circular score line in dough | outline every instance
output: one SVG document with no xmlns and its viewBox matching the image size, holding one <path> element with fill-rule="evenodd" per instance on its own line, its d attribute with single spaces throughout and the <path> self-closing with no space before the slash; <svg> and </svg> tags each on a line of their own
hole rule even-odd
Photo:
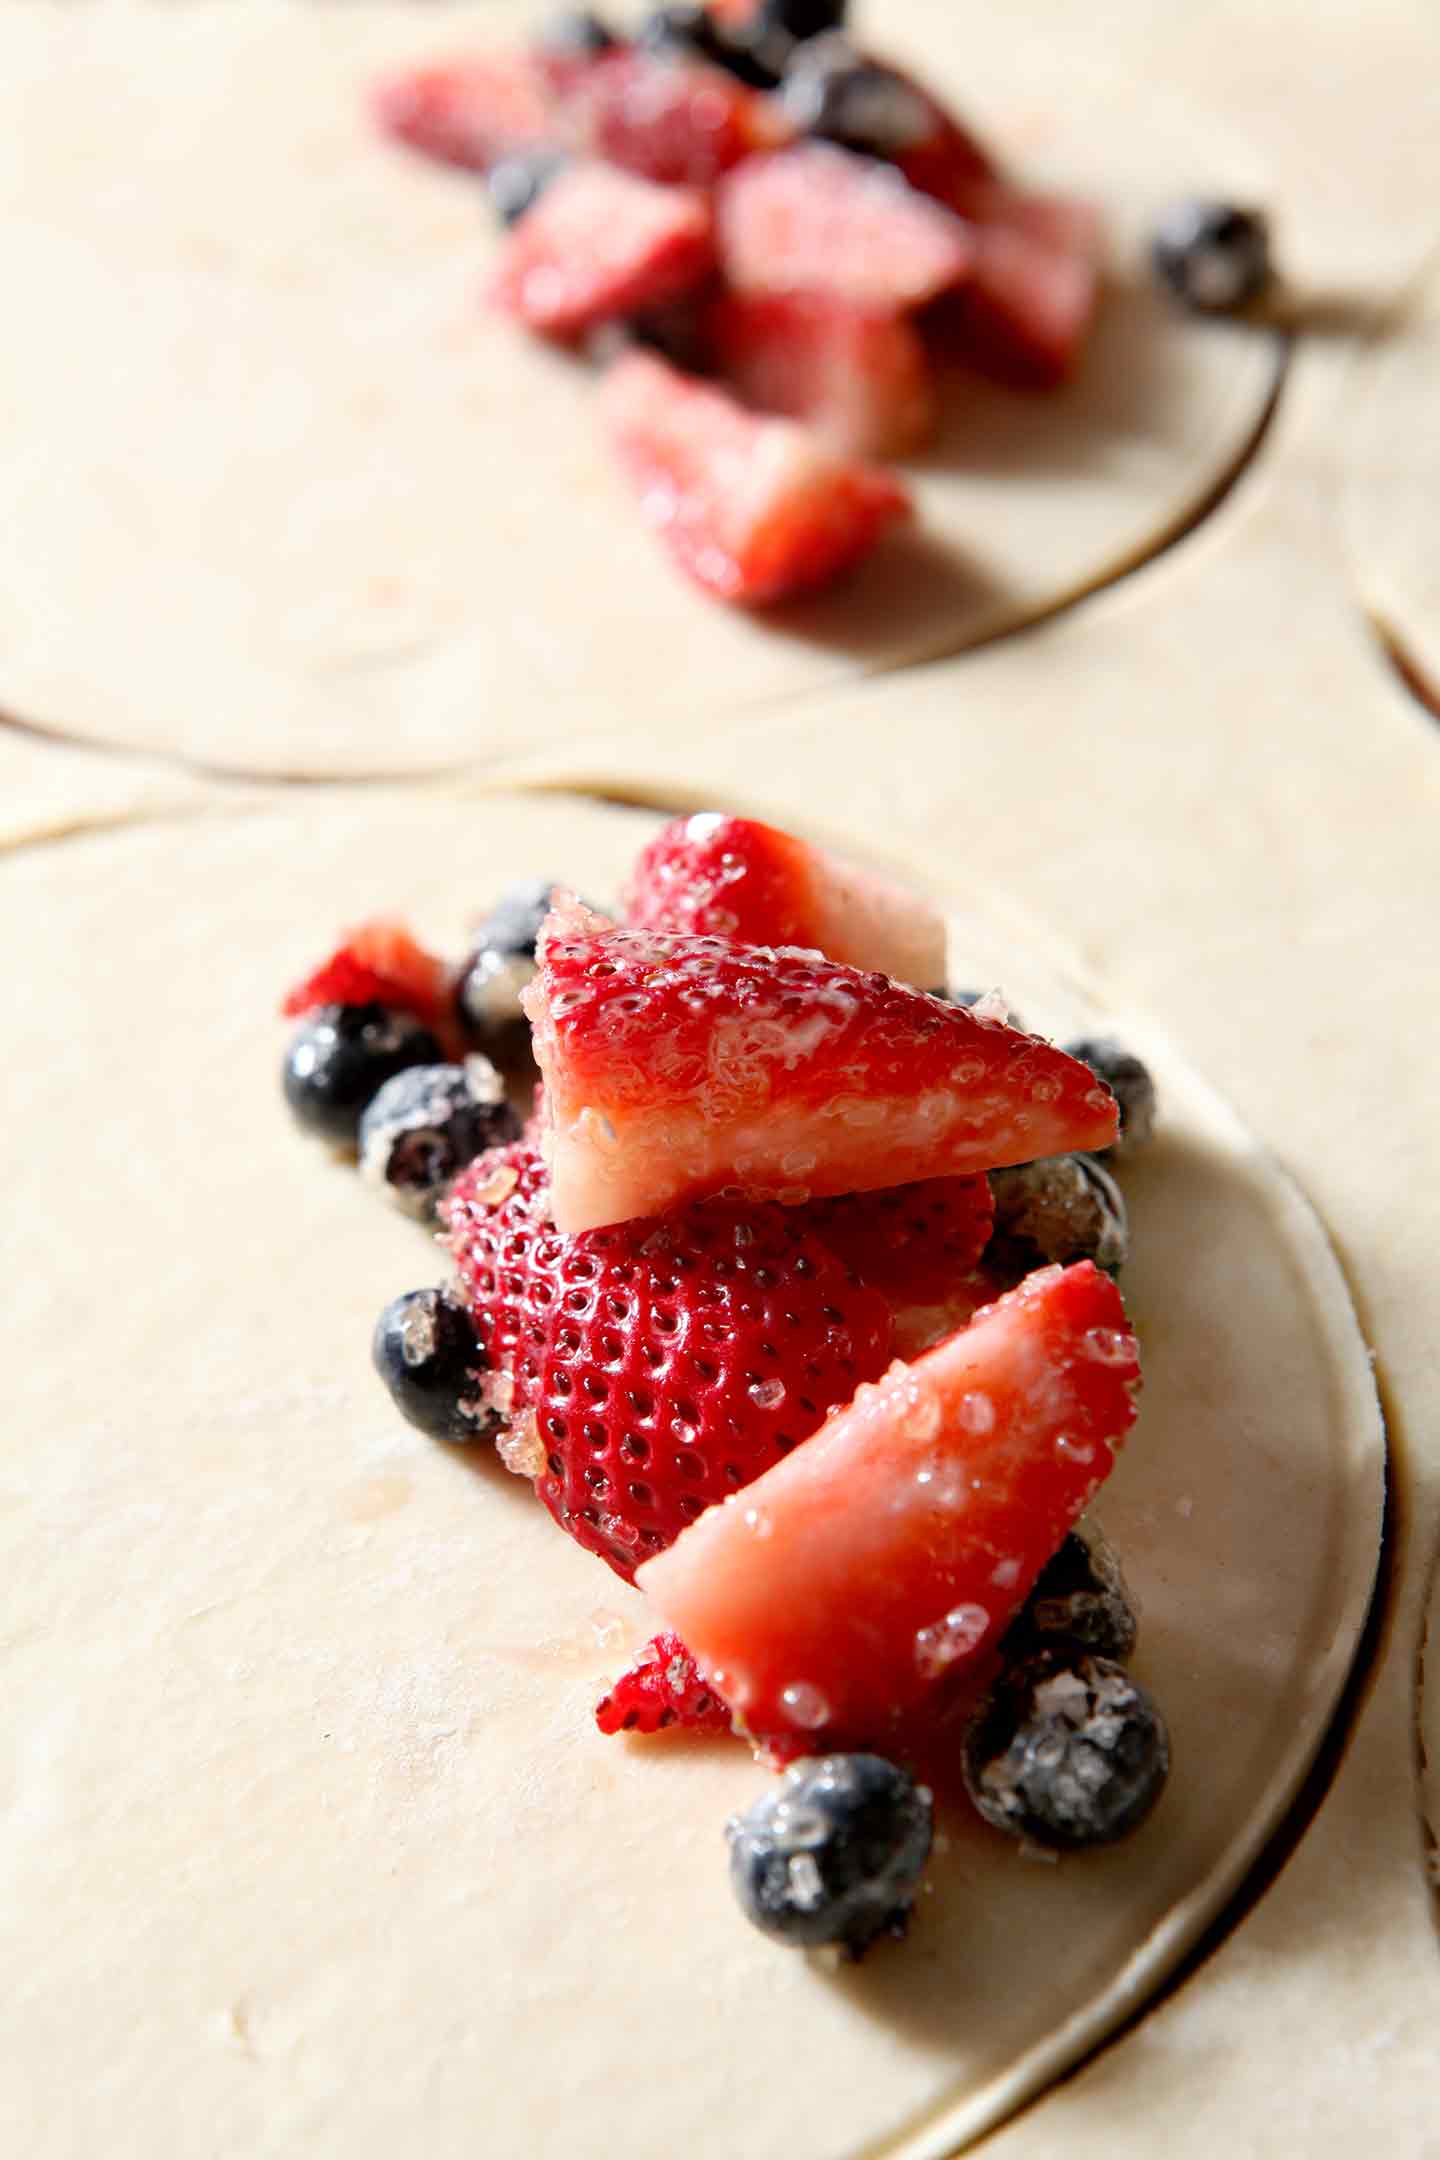
<svg viewBox="0 0 1440 2160">
<path fill-rule="evenodd" d="M 1345 442 L 1344 516 L 1346 540 L 1361 599 L 1377 627 L 1388 658 L 1419 701 L 1440 716 L 1440 258 L 1433 258 L 1406 308 L 1359 363 L 1351 377 L 1352 405 Z"/>
<path fill-rule="evenodd" d="M 590 1709 L 646 1628 L 642 1602 L 554 1530 L 519 1482 L 400 1426 L 368 1368 L 369 1327 L 387 1297 L 440 1273 L 434 1244 L 290 1128 L 279 1099 L 276 996 L 347 919 L 386 904 L 450 946 L 505 880 L 555 872 L 603 902 L 656 818 L 556 796 L 378 803 L 370 792 L 105 833 L 0 859 L 0 927 L 32 977 L 5 1132 L 7 1459 L 0 1473 L 0 1751 L 7 1811 L 7 1905 L 19 1979 L 11 1994 L 13 2149 L 42 2160 L 203 2148 L 216 2160 L 269 2151 L 369 2160 L 418 2144 L 431 2160 L 471 2160 L 480 2121 L 493 2151 L 567 2160 L 603 2124 L 639 2160 L 899 2156 L 928 2160 L 1001 2120 L 1145 2000 L 1225 1902 L 1286 1808 L 1334 1709 L 1359 1638 L 1378 1550 L 1383 1448 L 1368 1362 L 1335 1263 L 1306 1204 L 1173 1050 L 1141 1036 L 1166 1104 L 1162 1134 L 1126 1175 L 1137 1247 L 1124 1284 L 1145 1348 L 1146 1400 L 1102 1512 L 1144 1610 L 1137 1669 L 1171 1721 L 1176 1772 L 1153 1821 L 1117 1850 L 1039 1867 L 968 1818 L 950 1818 L 908 1941 L 843 1972 L 776 1949 L 745 1926 L 728 1894 L 721 1824 L 765 1782 L 735 1745 L 602 1740 Z M 969 903 L 953 929 L 955 977 L 1005 981 L 1030 1019 L 1064 1033 L 1095 1013 L 985 905 Z"/>
<path fill-rule="evenodd" d="M 0 358 L 0 710 L 64 734 L 169 753 L 225 770 L 319 778 L 431 772 L 569 740 L 648 712 L 675 730 L 701 698 L 708 716 L 962 648 L 1028 621 L 1134 566 L 1200 516 L 1252 448 L 1280 375 L 1281 343 L 1255 331 L 1185 319 L 1150 288 L 1142 237 L 1163 200 L 1201 185 L 1241 184 L 1240 159 L 1209 122 L 1094 66 L 1093 34 L 1057 10 L 1053 37 L 1025 39 L 1002 12 L 959 24 L 917 0 L 886 15 L 883 36 L 972 112 L 1027 182 L 1090 194 L 1107 212 L 1116 275 L 1080 378 L 1061 394 L 1028 397 L 957 379 L 942 440 L 912 471 L 920 519 L 834 594 L 757 620 L 694 592 L 656 546 L 608 458 L 583 369 L 488 313 L 481 296 L 494 235 L 481 184 L 384 144 L 366 118 L 367 86 L 388 67 L 523 37 L 536 11 L 504 0 L 433 14 L 385 4 L 343 12 L 294 4 L 180 11 L 121 3 L 101 11 L 9 10 L 0 73 L 0 276 L 8 307 Z"/>
</svg>

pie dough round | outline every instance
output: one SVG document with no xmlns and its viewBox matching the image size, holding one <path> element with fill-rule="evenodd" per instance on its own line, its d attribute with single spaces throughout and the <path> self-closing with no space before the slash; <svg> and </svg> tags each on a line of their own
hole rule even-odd
<svg viewBox="0 0 1440 2160">
<path fill-rule="evenodd" d="M 1362 598 L 1395 660 L 1419 696 L 1440 712 L 1440 259 L 1435 257 L 1403 315 L 1393 323 L 1357 371 L 1347 451 L 1345 499 L 1347 537 Z"/>
<path fill-rule="evenodd" d="M 886 14 L 883 38 L 972 111 L 1027 181 L 1091 193 L 1110 215 L 1116 279 L 1080 380 L 1054 397 L 957 386 L 944 440 L 914 472 L 921 518 L 841 590 L 762 620 L 730 611 L 691 588 L 657 548 L 606 451 L 584 369 L 487 312 L 482 291 L 495 240 L 480 184 L 383 143 L 366 117 L 367 88 L 385 68 L 522 37 L 536 11 L 508 0 L 428 11 L 388 3 L 344 10 L 255 0 L 243 8 L 168 9 L 123 0 L 102 10 L 10 9 L 0 29 L 0 279 L 8 319 L 0 366 L 0 707 L 43 727 L 240 771 L 325 777 L 422 773 L 563 741 L 649 713 L 675 729 L 682 704 L 717 713 L 966 646 L 1045 612 L 1141 560 L 1200 513 L 1253 444 L 1277 380 L 1280 345 L 1260 332 L 1184 319 L 1150 287 L 1140 242 L 1161 200 L 1236 173 L 1241 162 L 1206 121 L 1095 65 L 1093 25 L 1059 12 L 1054 38 L 1026 41 L 1002 9 L 957 22 L 924 0 Z"/>
<path fill-rule="evenodd" d="M 949 1819 L 909 1941 L 847 1969 L 778 1950 L 746 1927 L 729 1896 L 720 1826 L 764 1781 L 735 1744 L 602 1740 L 589 1711 L 646 1627 L 642 1600 L 559 1534 L 517 1479 L 401 1426 L 368 1368 L 368 1330 L 387 1297 L 440 1274 L 434 1244 L 288 1125 L 279 1097 L 276 997 L 345 921 L 384 905 L 451 946 L 505 880 L 558 872 L 605 901 L 655 819 L 570 798 L 396 799 L 340 795 L 74 838 L 0 859 L 0 935 L 28 970 L 28 1032 L 5 1117 L 7 1450 L 0 1471 L 0 1786 L 9 1962 L 0 2145 L 31 2160 L 307 2153 L 314 2160 L 472 2160 L 477 2150 L 549 2160 L 620 2145 L 639 2160 L 942 2155 L 1006 2115 L 1144 2000 L 1218 1911 L 1287 1807 L 1350 1667 L 1378 1552 L 1383 1446 L 1365 1349 L 1322 1231 L 1292 1186 L 1164 1040 L 1117 1022 L 1155 1064 L 1165 1111 L 1160 1137 L 1126 1174 L 1137 1252 L 1125 1279 L 1148 1373 L 1142 1415 L 1102 1511 L 1144 1609 L 1138 1670 L 1171 1721 L 1176 1772 L 1155 1817 L 1116 1851 L 1039 1866 L 971 1820 Z M 1030 1020 L 1065 1032 L 1098 1012 L 982 903 L 955 917 L 956 981 L 1004 982 Z"/>
</svg>

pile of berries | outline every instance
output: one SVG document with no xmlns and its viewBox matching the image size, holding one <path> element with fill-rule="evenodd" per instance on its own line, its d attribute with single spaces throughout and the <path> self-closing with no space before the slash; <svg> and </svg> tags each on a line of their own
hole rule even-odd
<svg viewBox="0 0 1440 2160">
<path fill-rule="evenodd" d="M 357 931 L 284 1002 L 301 1023 L 285 1063 L 285 1093 L 301 1125 L 345 1150 L 401 1208 L 445 1228 L 454 1280 L 395 1299 L 377 1323 L 373 1359 L 401 1414 L 438 1441 L 492 1444 L 563 1530 L 651 1601 L 657 1633 L 596 1709 L 602 1732 L 737 1731 L 787 1775 L 778 1791 L 731 1828 L 731 1875 L 748 1916 L 785 1941 L 864 1947 L 902 1924 L 929 1847 L 932 1795 L 907 1769 L 944 1750 L 986 1820 L 1032 1842 L 1070 1848 L 1109 1842 L 1148 1814 L 1168 1768 L 1164 1724 L 1125 1668 L 1137 1626 L 1116 1562 L 1092 1528 L 1076 1531 L 1135 1417 L 1139 1354 L 1113 1275 L 1126 1257 L 1125 1205 L 1104 1164 L 1146 1142 L 1155 1094 L 1142 1064 L 1108 1040 L 1053 1047 L 966 992 L 945 994 L 945 927 L 925 901 L 754 821 L 707 814 L 669 824 L 641 855 L 617 922 L 547 885 L 506 896 L 460 966 L 448 969 L 392 924 Z M 527 1039 L 542 1081 L 528 1125 L 510 1097 L 533 1086 Z"/>
</svg>

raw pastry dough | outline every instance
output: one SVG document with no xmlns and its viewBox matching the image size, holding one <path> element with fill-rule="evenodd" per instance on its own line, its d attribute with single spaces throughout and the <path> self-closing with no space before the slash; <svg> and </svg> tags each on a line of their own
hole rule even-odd
<svg viewBox="0 0 1440 2160">
<path fill-rule="evenodd" d="M 361 794 L 87 837 L 0 860 L 0 938 L 27 957 L 30 1024 L 5 1117 L 7 1450 L 0 1472 L 0 1786 L 10 1952 L 0 2145 L 33 2160 L 187 2152 L 471 2160 L 476 2150 L 548 2160 L 621 2143 L 637 2159 L 943 2154 L 1007 2113 L 1151 1991 L 1218 1908 L 1285 1809 L 1348 1671 L 1378 1547 L 1382 1445 L 1366 1354 L 1326 1241 L 1294 1189 L 1162 1039 L 1121 1023 L 1156 1066 L 1166 1108 L 1163 1135 L 1127 1176 L 1138 1251 L 1125 1285 L 1146 1348 L 1147 1402 L 1104 1513 L 1145 1609 L 1139 1668 L 1172 1720 L 1177 1772 L 1157 1815 L 1130 1845 L 1086 1860 L 1034 1866 L 975 1824 L 952 1820 L 908 1946 L 841 1972 L 767 1946 L 732 1909 L 719 1827 L 762 1781 L 736 1747 L 602 1741 L 589 1706 L 645 1627 L 640 1601 L 557 1533 L 519 1483 L 399 1426 L 367 1366 L 367 1331 L 387 1296 L 437 1276 L 435 1248 L 288 1126 L 278 1096 L 275 994 L 348 918 L 383 904 L 449 944 L 506 878 L 560 870 L 603 901 L 654 820 L 563 798 L 387 801 Z M 958 976 L 1005 982 L 1029 1017 L 1065 1031 L 1094 1012 L 1061 972 L 978 905 L 965 905 L 953 933 Z"/>
<path fill-rule="evenodd" d="M 1278 377 L 1280 345 L 1265 333 L 1185 320 L 1150 289 L 1139 242 L 1160 200 L 1198 184 L 1245 186 L 1244 161 L 1212 123 L 1097 62 L 1092 18 L 1057 8 L 1049 37 L 1026 37 L 1003 9 L 957 22 L 921 0 L 883 14 L 883 39 L 952 90 L 1030 181 L 1093 193 L 1110 215 L 1118 277 L 1080 381 L 1052 398 L 960 388 L 943 444 L 915 473 L 922 520 L 841 591 L 758 624 L 694 593 L 663 558 L 610 465 L 583 370 L 486 313 L 481 296 L 492 223 L 478 183 L 387 147 L 369 128 L 364 93 L 379 69 L 521 35 L 535 11 L 504 0 L 438 12 L 386 5 L 341 10 L 272 1 L 179 10 L 119 2 L 103 9 L 8 8 L 0 28 L 0 274 L 8 321 L 0 353 L 0 705 L 48 728 L 167 752 L 226 769 L 331 776 L 434 771 L 649 715 L 673 733 L 697 684 L 717 713 L 968 645 L 1045 611 L 1138 561 L 1200 512 L 1254 442 Z"/>
<path fill-rule="evenodd" d="M 1345 498 L 1348 539 L 1362 598 L 1418 694 L 1440 711 L 1440 258 L 1436 258 L 1402 316 L 1392 321 L 1357 374 L 1348 441 Z"/>
</svg>

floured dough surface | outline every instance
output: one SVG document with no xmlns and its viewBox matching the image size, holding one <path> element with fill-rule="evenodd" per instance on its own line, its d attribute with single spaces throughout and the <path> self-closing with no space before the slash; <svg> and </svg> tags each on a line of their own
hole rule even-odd
<svg viewBox="0 0 1440 2160">
<path fill-rule="evenodd" d="M 477 2149 L 554 2160 L 615 2143 L 639 2159 L 940 2154 L 997 2120 L 1148 1994 L 1218 1907 L 1281 1814 L 1329 1716 L 1355 1646 L 1378 1546 L 1382 1446 L 1365 1353 L 1323 1237 L 1296 1193 L 1164 1042 L 1124 1028 L 1156 1065 L 1166 1110 L 1162 1135 L 1127 1175 L 1137 1253 L 1124 1284 L 1145 1348 L 1143 1414 L 1102 1512 L 1144 1609 L 1138 1670 L 1172 1723 L 1176 1773 L 1152 1822 L 1115 1852 L 1039 1866 L 969 1820 L 950 1820 L 908 1944 L 841 1971 L 767 1945 L 732 1907 L 720 1827 L 764 1782 L 738 1746 L 603 1741 L 590 1706 L 645 1631 L 642 1601 L 556 1532 L 519 1482 L 402 1427 L 367 1367 L 371 1321 L 389 1296 L 438 1276 L 434 1244 L 290 1128 L 279 1099 L 276 996 L 345 921 L 383 905 L 449 945 L 507 878 L 561 872 L 603 902 L 655 820 L 560 798 L 406 803 L 348 797 L 97 835 L 0 861 L 0 936 L 27 955 L 29 1034 L 5 1119 L 7 1406 L 0 1472 L 0 1774 L 9 1983 L 0 2145 L 34 2160 L 185 2152 L 470 2160 Z M 953 936 L 956 980 L 1005 982 L 1030 1020 L 1068 1031 L 1089 1009 L 983 909 L 965 908 Z"/>
<path fill-rule="evenodd" d="M 1050 398 L 957 384 L 943 441 L 914 472 L 921 519 L 838 592 L 757 621 L 692 591 L 657 548 L 605 452 L 585 370 L 488 313 L 481 296 L 495 241 L 481 184 L 383 144 L 366 119 L 366 92 L 378 71 L 523 36 L 536 11 L 507 0 L 435 10 L 277 5 L 52 9 L 33 1 L 0 22 L 0 273 L 8 323 L 0 354 L 0 708 L 53 730 L 163 751 L 233 770 L 328 776 L 423 772 L 561 741 L 647 713 L 681 729 L 699 691 L 712 714 L 961 647 L 1050 609 L 1142 558 L 1196 514 L 1246 455 L 1274 388 L 1278 350 L 1263 334 L 1184 319 L 1149 288 L 1140 242 L 1160 202 L 1199 185 L 1243 185 L 1243 160 L 1213 127 L 1141 81 L 1107 73 L 1090 24 L 1057 5 L 1036 11 L 1051 35 L 1026 37 L 1001 10 L 960 22 L 928 0 L 886 13 L 881 38 L 952 93 L 1027 181 L 1094 195 L 1110 221 L 1116 281 L 1080 380 Z"/>
<path fill-rule="evenodd" d="M 1403 314 L 1392 320 L 1356 374 L 1350 410 L 1345 497 L 1347 537 L 1361 597 L 1417 691 L 1440 711 L 1440 259 L 1436 257 Z"/>
</svg>

